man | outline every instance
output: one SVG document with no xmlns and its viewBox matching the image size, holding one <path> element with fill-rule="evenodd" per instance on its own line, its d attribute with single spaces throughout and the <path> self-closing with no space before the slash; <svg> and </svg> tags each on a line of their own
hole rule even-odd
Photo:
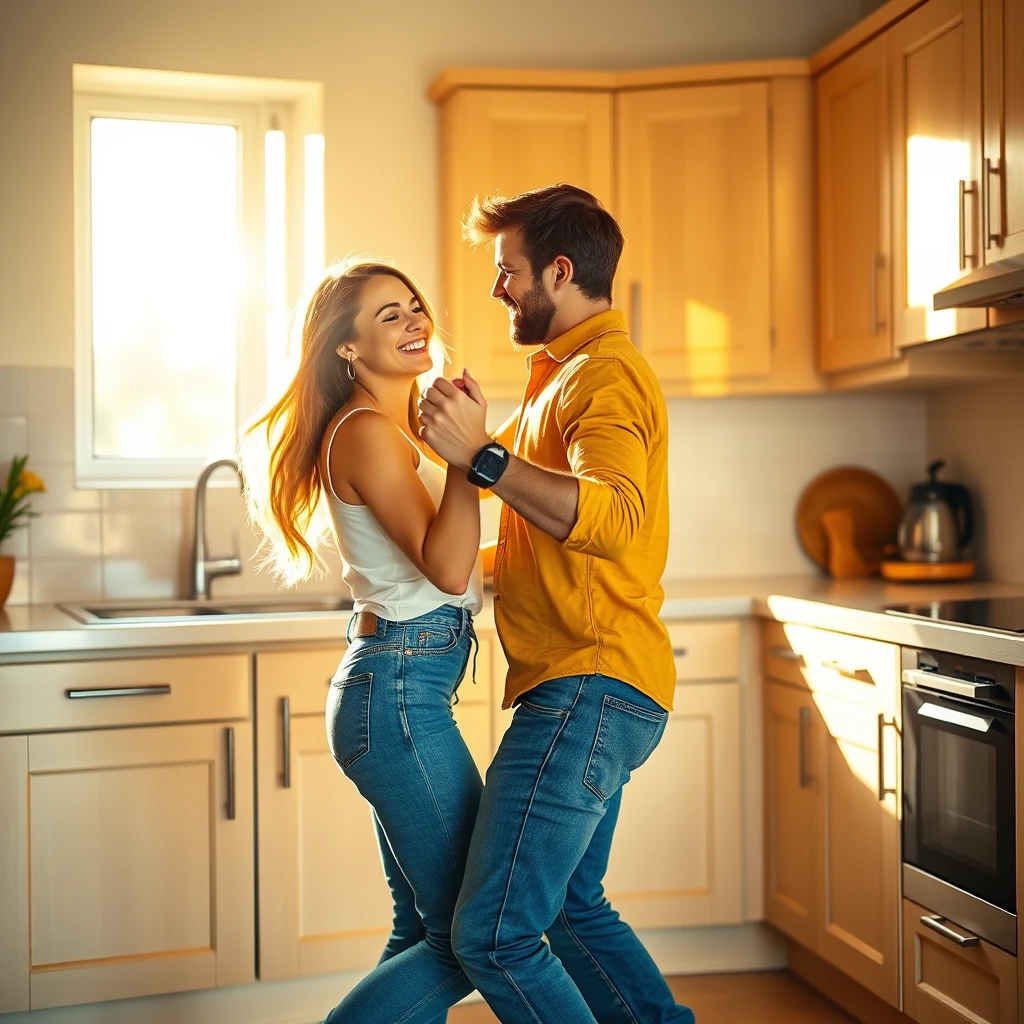
<svg viewBox="0 0 1024 1024">
<path fill-rule="evenodd" d="M 466 972 L 504 1024 L 692 1023 L 693 1012 L 677 1004 L 646 950 L 604 897 L 602 886 L 624 784 L 660 741 L 672 703 L 675 673 L 670 641 L 659 617 L 668 541 L 667 418 L 663 395 L 649 367 L 628 339 L 623 315 L 611 308 L 611 285 L 624 240 L 618 225 L 591 194 L 564 183 L 519 196 L 475 201 L 464 226 L 470 240 L 493 239 L 498 274 L 491 294 L 508 307 L 513 345 L 532 350 L 525 400 L 513 420 L 493 441 L 484 430 L 485 398 L 468 371 L 458 383 L 439 379 L 420 400 L 424 439 L 444 458 L 504 500 L 493 575 L 495 620 L 509 665 L 504 707 L 518 706 L 489 771 L 453 927 L 453 947 Z"/>
</svg>

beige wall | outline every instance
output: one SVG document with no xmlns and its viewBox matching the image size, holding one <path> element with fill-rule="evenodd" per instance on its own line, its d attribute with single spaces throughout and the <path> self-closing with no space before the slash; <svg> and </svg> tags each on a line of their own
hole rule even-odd
<svg viewBox="0 0 1024 1024">
<path fill-rule="evenodd" d="M 338 256 L 356 250 L 390 254 L 436 293 L 438 279 L 435 117 L 424 91 L 429 80 L 447 65 L 466 65 L 612 68 L 807 55 L 860 16 L 860 0 L 591 0 L 580 6 L 526 0 L 507 6 L 464 0 L 361 2 L 345 0 L 176 0 L 172 3 L 132 0 L 0 0 L 0 357 L 0 366 L 73 366 L 73 312 L 71 66 L 74 62 L 315 80 L 325 83 L 327 253 Z"/>
<path fill-rule="evenodd" d="M 964 483 L 971 489 L 977 510 L 978 528 L 975 550 L 984 575 L 997 580 L 1024 583 L 1024 380 L 1011 378 L 1003 381 L 934 393 L 928 399 L 928 445 L 930 458 L 947 460 L 944 478 Z"/>
</svg>

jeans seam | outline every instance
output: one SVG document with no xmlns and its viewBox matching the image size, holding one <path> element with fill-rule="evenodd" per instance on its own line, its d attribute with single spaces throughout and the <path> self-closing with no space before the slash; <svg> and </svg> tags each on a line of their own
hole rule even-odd
<svg viewBox="0 0 1024 1024">
<path fill-rule="evenodd" d="M 522 818 L 519 835 L 517 839 L 515 851 L 512 857 L 498 916 L 495 924 L 493 945 L 497 948 L 502 923 L 525 829 L 544 770 L 577 702 L 586 687 L 587 677 L 583 676 L 572 704 L 561 720 L 557 730 L 538 769 L 530 798 Z M 498 963 L 493 952 L 490 957 L 492 964 L 501 971 L 509 983 L 519 995 L 527 1009 L 539 1024 L 543 1024 L 543 1019 L 537 1016 L 532 1005 L 506 969 Z"/>
<path fill-rule="evenodd" d="M 628 1014 L 633 1024 L 640 1024 L 625 998 L 594 956 L 573 929 L 564 908 L 559 912 L 559 917 L 571 939 L 577 947 L 590 961 L 600 976 Z"/>
<path fill-rule="evenodd" d="M 392 1024 L 402 1024 L 406 1021 L 425 1005 L 438 993 L 452 986 L 457 983 L 459 979 L 458 974 L 446 980 L 441 982 L 436 985 L 419 1000 L 416 1004 L 412 1006 L 400 1017 L 395 1020 Z"/>
</svg>

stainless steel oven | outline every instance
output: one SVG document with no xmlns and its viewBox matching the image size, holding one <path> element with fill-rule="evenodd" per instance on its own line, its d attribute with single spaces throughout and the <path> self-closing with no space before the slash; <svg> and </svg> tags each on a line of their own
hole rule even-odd
<svg viewBox="0 0 1024 1024">
<path fill-rule="evenodd" d="M 1011 953 L 1016 953 L 1015 777 L 1014 756 L 1014 667 L 940 652 L 903 647 L 903 823 L 904 892 L 907 897 Z"/>
</svg>

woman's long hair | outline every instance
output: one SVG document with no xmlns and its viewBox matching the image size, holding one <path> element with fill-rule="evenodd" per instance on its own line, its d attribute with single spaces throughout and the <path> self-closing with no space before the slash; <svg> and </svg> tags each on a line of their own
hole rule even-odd
<svg viewBox="0 0 1024 1024">
<path fill-rule="evenodd" d="M 324 570 L 320 548 L 330 535 L 330 519 L 320 499 L 325 486 L 320 474 L 319 459 L 324 432 L 333 417 L 352 395 L 353 382 L 348 375 L 348 362 L 337 354 L 337 346 L 355 339 L 355 319 L 360 309 L 364 286 L 373 276 L 390 275 L 402 281 L 418 300 L 434 331 L 434 315 L 422 292 L 408 276 L 387 264 L 362 260 L 348 260 L 330 267 L 310 298 L 303 323 L 299 365 L 283 396 L 244 432 L 241 452 L 249 520 L 260 532 L 260 564 L 290 586 Z M 414 382 L 410 396 L 410 425 L 418 429 L 418 388 Z"/>
</svg>

